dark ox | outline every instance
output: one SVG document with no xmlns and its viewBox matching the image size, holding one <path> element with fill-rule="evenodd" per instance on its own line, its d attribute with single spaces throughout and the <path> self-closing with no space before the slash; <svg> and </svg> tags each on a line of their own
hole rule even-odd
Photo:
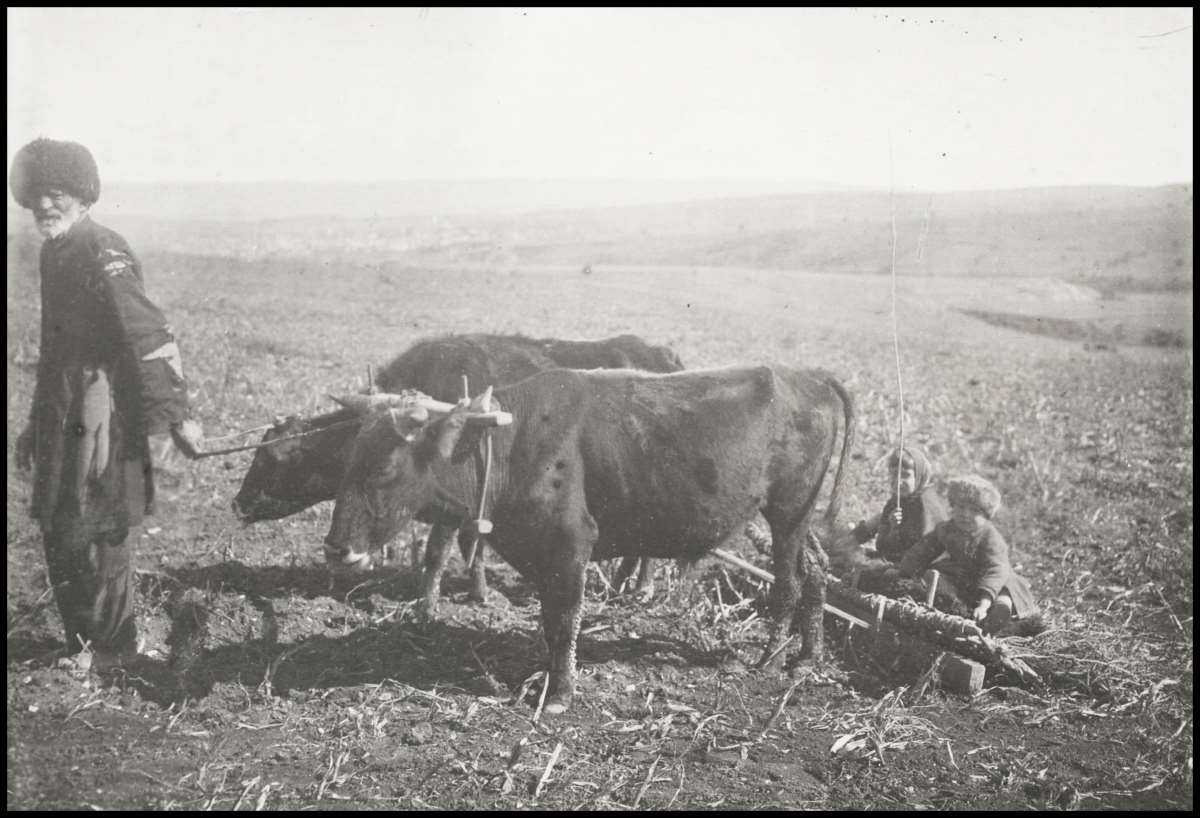
<svg viewBox="0 0 1200 818">
<path fill-rule="evenodd" d="M 574 341 L 528 338 L 523 336 L 474 334 L 421 340 L 378 372 L 376 386 L 389 393 L 413 388 L 441 401 L 453 402 L 459 398 L 463 374 L 474 388 L 511 384 L 544 370 L 558 367 L 639 369 L 654 372 L 672 372 L 684 369 L 678 355 L 668 347 L 651 345 L 636 336 L 627 334 L 597 341 Z M 334 499 L 361 421 L 357 412 L 345 409 L 308 419 L 292 416 L 279 420 L 262 438 L 263 443 L 306 432 L 321 431 L 258 449 L 233 504 L 234 511 L 245 524 L 287 517 L 317 503 Z M 433 523 L 425 553 L 423 598 L 429 611 L 437 606 L 441 579 L 452 551 L 446 547 L 458 524 L 442 523 L 430 513 L 416 515 L 421 521 Z M 472 567 L 470 598 L 481 602 L 487 593 L 483 559 L 476 559 Z M 638 591 L 645 596 L 653 591 L 650 561 L 642 562 L 637 584 Z M 369 551 L 333 561 L 362 568 L 370 564 Z M 617 587 L 633 572 L 635 561 L 622 563 Z M 458 538 L 465 559 L 469 543 L 465 537 Z"/>
<path fill-rule="evenodd" d="M 514 416 L 513 424 L 491 431 L 496 461 L 487 505 L 494 528 L 487 538 L 490 546 L 538 588 L 549 661 L 548 713 L 565 710 L 574 691 L 576 645 L 587 562 L 615 557 L 661 557 L 694 561 L 738 532 L 760 511 L 771 528 L 775 578 L 770 601 L 776 624 L 765 658 L 773 653 L 782 633 L 801 632 L 803 641 L 779 661 L 820 658 L 825 587 L 823 553 L 807 539 L 809 519 L 834 455 L 839 422 L 843 423 L 843 442 L 827 515 L 834 520 L 854 426 L 852 401 L 840 383 L 824 371 L 762 366 L 653 375 L 628 371 L 551 370 L 494 393 L 499 405 Z M 390 539 L 415 509 L 431 509 L 451 520 L 468 521 L 474 515 L 480 484 L 475 463 L 483 432 L 467 422 L 467 409 L 431 417 L 420 409 L 384 409 L 369 416 L 355 442 L 325 543 L 328 551 L 344 557 L 366 551 Z M 472 405 L 473 412 L 496 408 Z"/>
</svg>

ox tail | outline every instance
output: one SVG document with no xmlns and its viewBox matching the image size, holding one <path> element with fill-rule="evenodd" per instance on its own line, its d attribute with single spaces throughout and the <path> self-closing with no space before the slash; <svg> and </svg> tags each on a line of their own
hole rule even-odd
<svg viewBox="0 0 1200 818">
<path fill-rule="evenodd" d="M 846 467 L 855 434 L 855 415 L 853 399 L 842 384 L 835 378 L 829 377 L 826 382 L 838 395 L 842 403 L 845 423 L 842 449 L 832 489 L 829 503 L 825 515 L 825 524 L 832 529 L 840 510 L 841 494 Z"/>
</svg>

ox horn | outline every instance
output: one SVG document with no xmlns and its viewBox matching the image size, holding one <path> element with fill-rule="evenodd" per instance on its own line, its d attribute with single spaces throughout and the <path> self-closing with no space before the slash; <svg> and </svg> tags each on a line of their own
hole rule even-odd
<svg viewBox="0 0 1200 818">
<path fill-rule="evenodd" d="M 491 412 L 492 400 L 493 386 L 488 386 L 486 390 L 471 403 L 472 409 L 477 409 L 483 412 Z"/>
</svg>

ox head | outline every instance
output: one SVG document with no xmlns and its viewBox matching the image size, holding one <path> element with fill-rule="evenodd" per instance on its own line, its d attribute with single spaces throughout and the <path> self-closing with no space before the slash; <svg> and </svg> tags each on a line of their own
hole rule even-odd
<svg viewBox="0 0 1200 818">
<path fill-rule="evenodd" d="M 232 504 L 235 514 L 246 524 L 289 516 L 320 502 L 334 499 L 338 488 L 357 426 L 324 427 L 355 417 L 350 413 L 344 411 L 307 419 L 294 416 L 277 417 L 273 426 L 262 438 L 262 447 L 258 449 Z M 303 437 L 293 436 L 312 432 Z"/>
<path fill-rule="evenodd" d="M 494 425 L 485 413 L 491 408 L 491 388 L 471 402 L 463 401 L 445 411 L 425 405 L 413 405 L 411 399 L 401 399 L 389 406 L 385 396 L 374 396 L 368 401 L 352 401 L 366 413 L 353 447 L 337 496 L 330 529 L 325 541 L 325 553 L 328 563 L 359 569 L 370 568 L 372 556 L 420 511 L 437 507 L 458 517 L 470 512 L 465 506 L 457 507 L 439 491 L 435 466 L 448 463 L 465 429 L 472 425 Z"/>
</svg>

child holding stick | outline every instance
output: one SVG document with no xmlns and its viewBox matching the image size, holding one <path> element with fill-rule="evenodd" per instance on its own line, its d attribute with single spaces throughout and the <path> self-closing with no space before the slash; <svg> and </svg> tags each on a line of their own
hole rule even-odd
<svg viewBox="0 0 1200 818">
<path fill-rule="evenodd" d="M 880 592 L 885 591 L 884 572 L 899 563 L 912 547 L 949 517 L 945 506 L 937 494 L 932 482 L 933 466 L 923 451 L 915 447 L 907 446 L 893 451 L 888 458 L 887 485 L 891 495 L 879 514 L 858 523 L 850 533 L 848 548 L 856 549 L 873 540 L 875 545 L 857 551 L 854 561 L 858 570 L 858 587 L 863 591 Z"/>
</svg>

